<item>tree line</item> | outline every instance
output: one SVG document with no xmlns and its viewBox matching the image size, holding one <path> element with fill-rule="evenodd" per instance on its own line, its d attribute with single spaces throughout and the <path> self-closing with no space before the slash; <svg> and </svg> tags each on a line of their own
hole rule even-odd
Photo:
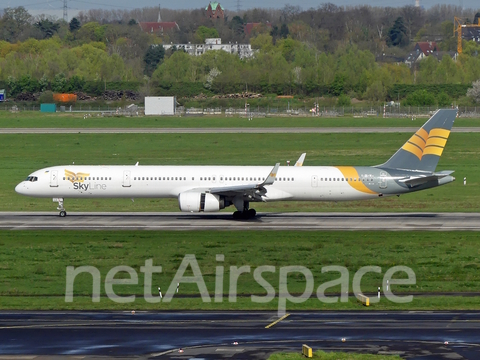
<svg viewBox="0 0 480 360">
<path fill-rule="evenodd" d="M 248 90 L 265 93 L 339 96 L 344 95 L 374 101 L 404 97 L 416 91 L 414 87 L 428 85 L 442 85 L 442 93 L 451 98 L 465 95 L 466 89 L 459 92 L 457 84 L 467 85 L 480 78 L 479 46 L 473 42 L 464 44 L 464 53 L 455 62 L 449 55 L 439 59 L 431 56 L 410 68 L 401 62 L 383 63 L 377 61 L 377 56 L 386 54 L 401 55 L 412 48 L 407 47 L 411 41 L 437 36 L 439 48 L 448 50 L 456 46 L 453 34 L 453 16 L 459 9 L 453 6 L 438 5 L 427 10 L 407 6 L 402 8 L 338 7 L 332 4 L 324 4 L 316 9 L 303 10 L 288 5 L 279 10 L 252 9 L 239 14 L 232 12 L 224 19 L 211 20 L 205 17 L 202 10 L 162 10 L 162 20 L 178 20 L 181 29 L 160 34 L 145 34 L 136 22 L 150 19 L 155 13 L 154 9 L 127 11 L 92 10 L 81 14 L 68 23 L 43 16 L 33 17 L 22 7 L 5 10 L 0 20 L 0 85 L 6 86 L 11 96 L 22 92 L 63 91 L 82 91 L 93 94 L 112 86 L 125 89 L 129 86 L 149 94 L 173 94 L 180 96 L 234 92 Z M 221 51 L 209 52 L 201 56 L 192 56 L 174 48 L 166 52 L 161 44 L 174 40 L 180 42 L 199 42 L 210 36 L 221 37 L 223 41 L 236 41 L 249 42 L 256 52 L 252 59 L 241 59 L 236 55 Z M 243 25 L 249 22 L 264 22 L 249 34 L 245 34 Z M 401 85 L 411 86 L 408 91 L 392 95 L 392 88 Z"/>
</svg>

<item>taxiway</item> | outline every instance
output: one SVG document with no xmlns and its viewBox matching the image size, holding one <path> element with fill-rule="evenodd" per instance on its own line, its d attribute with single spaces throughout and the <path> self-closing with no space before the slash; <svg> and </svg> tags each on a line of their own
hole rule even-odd
<svg viewBox="0 0 480 360">
<path fill-rule="evenodd" d="M 180 359 L 200 358 L 209 359 L 265 359 L 274 351 L 291 351 L 300 352 L 302 344 L 307 344 L 315 349 L 382 354 L 393 354 L 412 359 L 480 359 L 480 312 L 379 312 L 375 311 L 319 312 L 294 312 L 279 322 L 276 312 L 138 312 L 134 314 L 130 312 L 0 312 L 0 358 L 31 359 L 58 356 L 74 359 L 101 357 Z"/>
</svg>

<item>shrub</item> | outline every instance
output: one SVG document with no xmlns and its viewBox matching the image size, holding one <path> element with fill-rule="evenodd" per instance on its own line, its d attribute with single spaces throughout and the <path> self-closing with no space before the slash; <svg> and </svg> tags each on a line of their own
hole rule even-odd
<svg viewBox="0 0 480 360">
<path fill-rule="evenodd" d="M 339 96 L 337 102 L 337 106 L 350 106 L 351 104 L 351 100 L 349 96 L 343 94 Z"/>
<path fill-rule="evenodd" d="M 403 105 L 410 106 L 427 106 L 434 105 L 436 102 L 434 95 L 430 93 L 425 90 L 418 90 L 413 93 L 407 96 L 407 97 Z"/>
</svg>

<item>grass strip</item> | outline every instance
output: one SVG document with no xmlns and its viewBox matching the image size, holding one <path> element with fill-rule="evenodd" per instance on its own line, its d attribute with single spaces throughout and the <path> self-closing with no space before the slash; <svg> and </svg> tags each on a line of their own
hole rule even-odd
<svg viewBox="0 0 480 360">
<path fill-rule="evenodd" d="M 180 117 L 157 116 L 137 117 L 114 116 L 104 117 L 98 112 L 90 112 L 88 109 L 78 113 L 41 113 L 37 111 L 25 111 L 14 113 L 0 109 L 0 128 L 205 128 L 224 127 L 228 128 L 235 127 L 243 128 L 272 127 L 276 128 L 287 127 L 408 127 L 421 127 L 429 117 L 403 118 L 389 118 L 385 119 L 380 116 L 357 118 L 350 116 L 332 118 L 316 117 L 279 117 L 255 118 L 250 121 L 245 118 L 235 117 L 213 116 L 190 117 L 186 116 Z M 466 118 L 458 118 L 454 126 L 463 127 L 480 126 L 480 119 Z M 84 115 L 90 113 L 91 117 L 84 118 Z"/>
<path fill-rule="evenodd" d="M 266 296 L 266 291 L 253 277 L 254 269 L 264 265 L 274 266 L 275 272 L 264 272 L 262 276 L 279 294 L 279 275 L 281 267 L 299 265 L 311 270 L 314 280 L 314 295 L 319 285 L 339 278 L 339 272 L 322 272 L 323 266 L 336 265 L 346 267 L 349 273 L 349 291 L 354 273 L 364 266 L 380 266 L 382 273 L 366 273 L 361 282 L 363 292 L 375 292 L 382 283 L 385 272 L 393 266 L 402 265 L 412 268 L 416 275 L 416 285 L 394 285 L 392 292 L 404 295 L 413 292 L 434 293 L 441 292 L 476 292 L 480 287 L 480 253 L 477 234 L 469 232 L 446 233 L 430 232 L 399 232 L 391 233 L 369 232 L 344 232 L 246 231 L 237 233 L 228 231 L 208 232 L 76 231 L 3 231 L 0 242 L 0 308 L 5 309 L 141 309 L 276 309 L 275 300 L 265 304 L 253 303 L 248 296 L 238 297 L 235 302 L 225 297 L 220 303 L 204 302 L 198 297 L 173 299 L 172 303 L 150 304 L 144 299 L 144 274 L 140 269 L 151 258 L 153 266 L 162 266 L 162 273 L 153 273 L 151 289 L 146 289 L 158 297 L 158 285 L 166 292 L 186 254 L 194 254 L 207 289 L 211 296 L 215 293 L 217 266 L 224 266 L 223 294 L 231 295 L 230 285 L 240 294 Z M 459 309 L 480 309 L 477 297 L 415 296 L 413 303 L 399 304 L 383 301 L 368 308 L 381 310 L 436 309 L 452 308 Z M 136 294 L 135 303 L 119 304 L 105 297 L 105 278 L 113 267 L 121 265 L 131 267 L 138 276 L 138 283 L 133 285 L 113 285 L 115 293 L 121 296 Z M 93 266 L 99 270 L 102 297 L 98 303 L 92 303 L 92 275 L 85 273 L 76 276 L 74 286 L 74 302 L 65 304 L 66 266 Z M 301 304 L 289 305 L 289 309 L 312 309 L 335 310 L 365 308 L 352 298 L 346 303 L 325 304 L 314 298 Z M 299 273 L 290 273 L 287 279 L 289 293 L 301 294 L 305 289 L 305 277 Z M 184 284 L 180 288 L 180 295 L 199 295 L 197 284 Z M 236 288 L 230 278 L 234 268 L 249 266 L 245 273 L 239 276 Z M 125 272 L 118 272 L 114 279 L 127 279 L 131 277 Z M 340 286 L 328 287 L 328 292 L 340 293 Z M 217 254 L 224 254 L 224 261 L 216 261 Z M 192 270 L 189 266 L 184 276 L 193 276 Z"/>
<path fill-rule="evenodd" d="M 399 360 L 402 358 L 397 355 L 384 355 L 364 354 L 360 354 L 341 352 L 325 352 L 320 350 L 313 352 L 312 359 L 323 360 L 336 360 L 340 359 L 357 360 Z M 306 358 L 299 352 L 297 353 L 284 353 L 284 352 L 272 354 L 267 360 L 302 360 Z"/>
</svg>

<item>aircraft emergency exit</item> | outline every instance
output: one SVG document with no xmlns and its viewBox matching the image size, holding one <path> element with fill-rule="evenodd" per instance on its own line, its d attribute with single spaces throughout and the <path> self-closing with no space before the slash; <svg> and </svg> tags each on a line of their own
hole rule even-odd
<svg viewBox="0 0 480 360">
<path fill-rule="evenodd" d="M 180 210 L 188 212 L 215 212 L 232 205 L 236 208 L 234 218 L 249 218 L 255 216 L 255 210 L 250 208 L 250 203 L 277 201 L 337 201 L 371 199 L 408 193 L 440 186 L 455 181 L 450 170 L 436 171 L 437 164 L 444 149 L 458 110 L 438 110 L 386 163 L 375 166 L 303 166 L 305 154 L 301 155 L 295 166 L 281 166 L 278 162 L 274 167 L 260 166 L 137 166 L 112 166 L 70 165 L 47 167 L 34 172 L 16 186 L 15 191 L 20 194 L 34 197 L 51 198 L 57 203 L 60 217 L 66 216 L 64 200 L 70 198 L 177 198 Z"/>
</svg>

